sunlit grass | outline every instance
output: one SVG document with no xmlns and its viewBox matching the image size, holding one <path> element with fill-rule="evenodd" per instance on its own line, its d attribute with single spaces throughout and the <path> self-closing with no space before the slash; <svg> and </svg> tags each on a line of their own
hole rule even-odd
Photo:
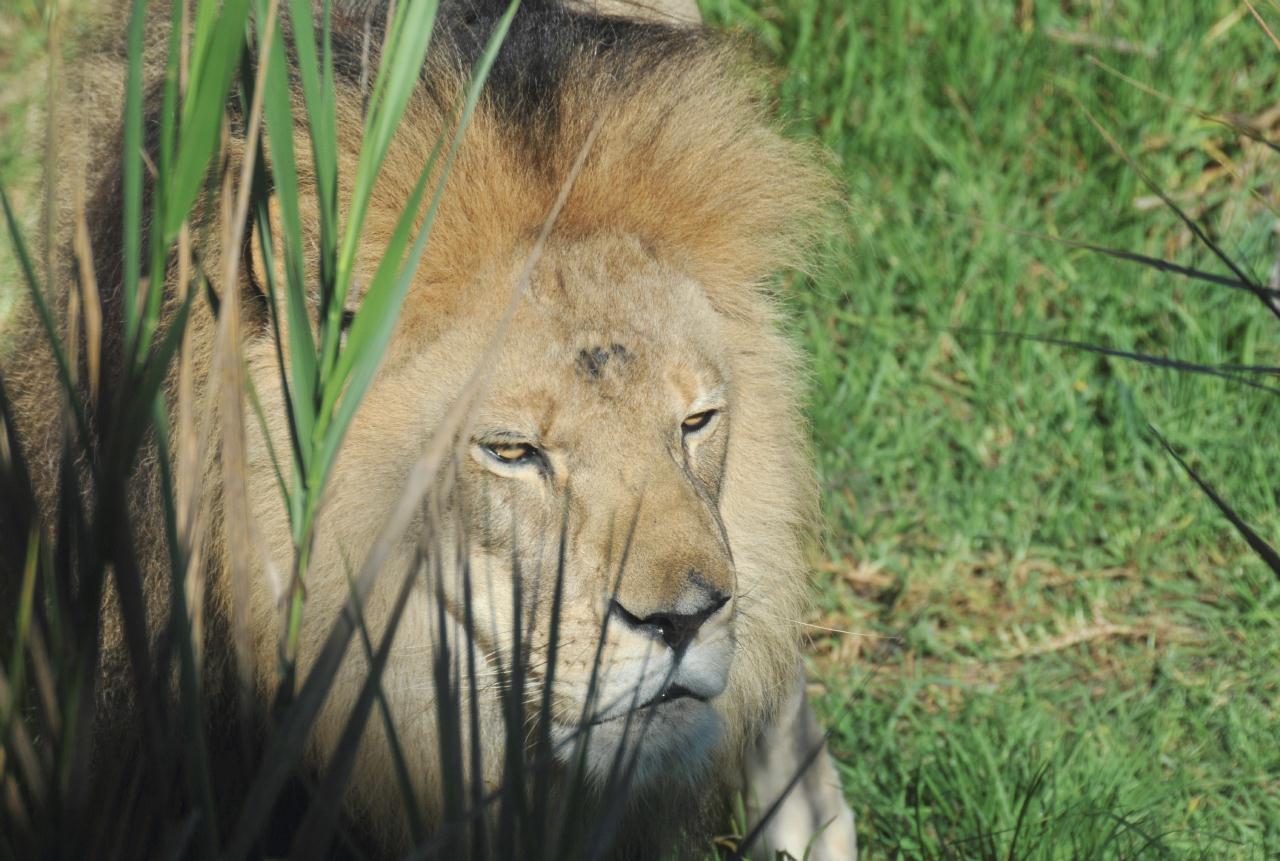
<svg viewBox="0 0 1280 861">
<path fill-rule="evenodd" d="M 780 107 L 795 131 L 829 146 L 848 189 L 849 217 L 816 279 L 789 281 L 798 332 L 813 360 L 811 409 L 828 521 L 820 624 L 870 637 L 815 631 L 814 676 L 821 681 L 864 844 L 871 857 L 1159 857 L 1267 857 L 1280 841 L 1280 754 L 1271 742 L 1280 699 L 1275 647 L 1280 588 L 1221 516 L 1145 431 L 1150 421 L 1268 537 L 1280 535 L 1276 483 L 1280 399 L 1234 385 L 1050 345 L 984 336 L 965 329 L 1022 331 L 1207 363 L 1278 364 L 1277 322 L 1248 294 L 1184 280 L 1014 231 L 1089 241 L 1229 274 L 1158 201 L 1086 118 L 1090 111 L 1154 178 L 1263 280 L 1275 259 L 1276 152 L 1123 81 L 1103 63 L 1181 103 L 1252 124 L 1276 140 L 1275 91 L 1280 55 L 1243 5 L 1233 2 L 1088 4 L 964 2 L 844 5 L 795 0 L 773 4 L 708 0 L 714 22 L 745 28 L 780 66 Z M 1275 29 L 1280 11 L 1254 3 Z M 1023 799 L 1030 799 L 1019 840 L 1014 837 Z"/>
</svg>

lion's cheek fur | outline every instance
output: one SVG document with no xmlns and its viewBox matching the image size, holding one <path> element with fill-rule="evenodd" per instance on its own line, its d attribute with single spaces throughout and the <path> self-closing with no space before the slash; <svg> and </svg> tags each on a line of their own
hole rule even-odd
<svg viewBox="0 0 1280 861">
<path fill-rule="evenodd" d="M 735 635 L 740 647 L 721 706 L 731 732 L 729 747 L 735 757 L 774 716 L 797 672 L 800 640 L 799 622 L 807 612 L 810 596 L 806 565 L 807 541 L 816 511 L 815 485 L 799 415 L 800 405 L 794 383 L 801 367 L 797 353 L 768 318 L 764 320 L 765 334 L 761 336 L 761 321 L 730 323 L 735 379 L 751 383 L 738 386 L 721 509 L 738 576 Z"/>
</svg>

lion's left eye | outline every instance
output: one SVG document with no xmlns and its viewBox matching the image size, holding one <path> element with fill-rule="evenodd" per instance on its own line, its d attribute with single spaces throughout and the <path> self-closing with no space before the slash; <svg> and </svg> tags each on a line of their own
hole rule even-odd
<svg viewBox="0 0 1280 861">
<path fill-rule="evenodd" d="M 681 426 L 684 434 L 694 433 L 703 429 L 709 425 L 714 417 L 718 414 L 718 410 L 713 409 L 709 409 L 692 414 L 684 419 Z"/>
<path fill-rule="evenodd" d="M 540 459 L 541 454 L 537 447 L 527 443 L 491 443 L 483 446 L 486 452 L 500 462 L 511 465 L 534 462 Z"/>
</svg>

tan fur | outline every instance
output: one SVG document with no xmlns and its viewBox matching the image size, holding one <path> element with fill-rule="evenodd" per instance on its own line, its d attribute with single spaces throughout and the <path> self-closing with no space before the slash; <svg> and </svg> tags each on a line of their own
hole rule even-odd
<svg viewBox="0 0 1280 861">
<path fill-rule="evenodd" d="M 565 596 L 552 718 L 567 726 L 576 721 L 602 621 L 613 597 L 636 617 L 693 612 L 714 592 L 732 599 L 700 628 L 693 649 L 730 647 L 727 684 L 710 705 L 723 730 L 707 753 L 711 763 L 641 792 L 636 817 L 658 816 L 671 835 L 712 825 L 738 782 L 746 749 L 768 728 L 796 682 L 800 619 L 807 601 L 804 550 L 813 521 L 815 493 L 800 410 L 800 357 L 779 329 L 780 310 L 766 279 L 780 268 L 797 265 L 823 210 L 827 187 L 808 152 L 764 123 L 754 75 L 734 50 L 708 40 L 625 81 L 613 81 L 601 58 L 583 53 L 563 91 L 555 140 L 532 164 L 494 106 L 482 103 L 471 124 L 386 359 L 352 426 L 325 498 L 307 590 L 300 662 L 305 673 L 347 595 L 348 572 L 358 566 L 398 497 L 408 470 L 478 364 L 487 366 L 482 398 L 456 448 L 456 467 L 432 494 L 430 510 L 398 546 L 365 610 L 375 642 L 385 626 L 399 577 L 424 548 L 430 559 L 401 623 L 383 683 L 420 796 L 438 816 L 440 776 L 430 667 L 440 636 L 471 651 L 486 679 L 511 655 L 513 557 L 519 560 L 534 655 L 545 653 L 557 538 L 567 512 Z M 451 127 L 435 100 L 414 100 L 389 153 L 363 236 L 358 284 L 367 284 L 427 153 Z M 347 802 L 389 843 L 406 837 L 382 723 L 374 718 L 363 742 Z M 279 572 L 293 564 L 288 523 L 261 432 L 249 423 L 247 485 L 254 527 Z M 57 448 L 52 401 L 35 393 L 49 366 L 32 343 L 6 360 L 48 491 Z M 250 593 L 256 680 L 264 703 L 274 689 L 282 620 L 278 586 L 262 564 Z M 289 451 L 284 403 L 269 329 L 249 324 L 243 350 L 278 454 Z M 215 444 L 205 464 L 210 611 L 225 621 L 232 601 Z M 600 129 L 508 331 L 490 348 L 532 245 L 591 128 Z M 336 743 L 367 670 L 359 649 L 351 649 L 311 740 L 312 757 L 320 763 Z M 485 433 L 519 430 L 546 451 L 552 475 L 548 480 L 486 461 Z M 500 775 L 504 729 L 497 691 L 483 683 L 475 693 L 485 756 L 478 779 L 492 786 Z M 208 384 L 214 322 L 203 305 L 192 318 L 197 414 L 218 421 Z M 603 656 L 605 672 L 627 673 L 653 650 L 653 643 L 612 621 Z M 342 177 L 353 176 L 360 140 L 360 93 L 342 86 L 338 101 Z M 109 222 L 117 184 L 88 159 L 92 215 Z M 721 412 L 707 434 L 681 449 L 679 424 L 708 397 Z M 152 470 L 143 464 L 135 506 L 144 528 L 157 529 Z M 476 636 L 461 634 L 464 572 L 456 564 L 459 548 L 468 559 Z M 449 102 L 463 85 L 446 63 L 430 69 Z M 199 249 L 206 272 L 221 271 L 221 248 L 209 241 Z M 83 96 L 109 101 L 119 90 L 119 73 Z M 230 646 L 210 635 L 210 661 L 224 660 Z M 438 630 L 437 585 L 446 594 L 446 631 Z M 594 374 L 582 361 L 598 348 L 609 354 Z M 246 283 L 244 314 L 252 323 L 255 302 Z M 304 211 L 304 230 L 315 237 L 315 213 Z M 303 198 L 310 199 L 312 178 L 303 172 Z M 301 128 L 296 152 L 310 152 Z"/>
</svg>

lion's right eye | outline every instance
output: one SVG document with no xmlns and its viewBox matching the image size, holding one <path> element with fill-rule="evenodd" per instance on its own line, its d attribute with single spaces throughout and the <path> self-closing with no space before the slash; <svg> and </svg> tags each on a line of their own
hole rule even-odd
<svg viewBox="0 0 1280 861">
<path fill-rule="evenodd" d="M 683 433 L 687 435 L 698 432 L 708 426 L 718 413 L 717 409 L 708 409 L 690 415 L 684 419 L 681 425 Z"/>
<path fill-rule="evenodd" d="M 503 464 L 514 465 L 541 461 L 541 454 L 538 448 L 528 443 L 489 443 L 482 446 L 489 455 Z"/>
</svg>

